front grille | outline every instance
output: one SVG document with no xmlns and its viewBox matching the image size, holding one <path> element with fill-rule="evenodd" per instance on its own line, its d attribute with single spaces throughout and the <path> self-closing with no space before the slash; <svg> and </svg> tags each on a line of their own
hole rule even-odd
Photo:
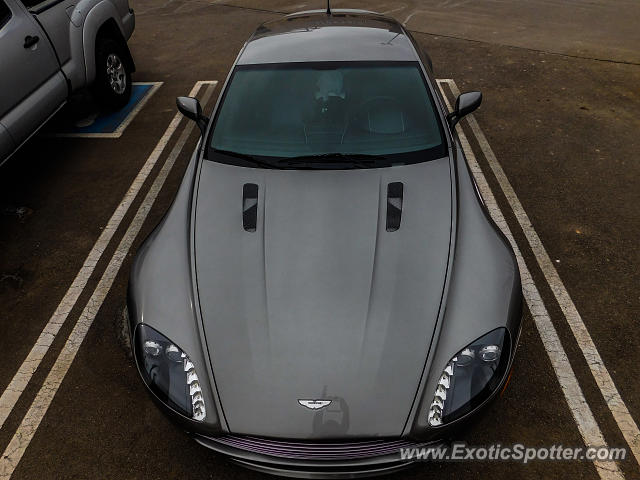
<svg viewBox="0 0 640 480">
<path fill-rule="evenodd" d="M 417 446 L 413 442 L 399 439 L 393 440 L 386 440 L 382 439 L 356 442 L 321 442 L 314 443 L 303 441 L 282 441 L 256 437 L 228 435 L 209 439 L 223 445 L 259 454 L 277 457 L 296 459 L 317 460 L 343 460 L 374 457 L 395 454 L 399 454 L 401 448 L 408 448 Z"/>
</svg>

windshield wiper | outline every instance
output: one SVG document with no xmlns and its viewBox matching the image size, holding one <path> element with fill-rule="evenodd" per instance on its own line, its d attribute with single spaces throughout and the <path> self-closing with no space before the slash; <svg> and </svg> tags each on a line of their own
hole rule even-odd
<svg viewBox="0 0 640 480">
<path fill-rule="evenodd" d="M 213 152 L 216 153 L 221 154 L 241 159 L 246 161 L 254 165 L 273 169 L 277 167 L 271 163 L 260 160 L 248 154 L 238 152 L 216 149 L 214 147 Z"/>
<path fill-rule="evenodd" d="M 337 152 L 335 153 L 331 153 L 304 155 L 300 156 L 284 158 L 278 161 L 278 163 L 289 165 L 321 163 L 336 163 L 345 164 L 357 168 L 365 168 L 375 164 L 377 160 L 382 160 L 386 158 L 381 155 L 357 154 L 346 154 Z"/>
</svg>

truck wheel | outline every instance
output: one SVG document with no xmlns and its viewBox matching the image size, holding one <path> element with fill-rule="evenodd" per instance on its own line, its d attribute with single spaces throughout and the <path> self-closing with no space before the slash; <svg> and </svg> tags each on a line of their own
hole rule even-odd
<svg viewBox="0 0 640 480">
<path fill-rule="evenodd" d="M 96 77 L 94 87 L 94 93 L 98 102 L 105 108 L 111 110 L 116 110 L 125 106 L 129 101 L 131 94 L 131 73 L 130 68 L 125 59 L 122 46 L 117 42 L 110 38 L 99 38 L 96 42 Z"/>
</svg>

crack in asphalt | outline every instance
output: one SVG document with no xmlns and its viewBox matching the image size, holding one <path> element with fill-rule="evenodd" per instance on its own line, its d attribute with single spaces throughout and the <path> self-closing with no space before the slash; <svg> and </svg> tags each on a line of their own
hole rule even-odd
<svg viewBox="0 0 640 480">
<path fill-rule="evenodd" d="M 550 51 L 529 47 L 525 47 L 501 43 L 483 41 L 450 35 L 433 33 L 418 30 L 406 29 L 413 33 L 418 33 L 436 37 L 441 37 L 472 42 L 498 46 L 524 50 L 537 53 L 541 53 L 563 57 L 577 59 L 601 62 L 616 64 L 640 66 L 640 62 L 636 62 L 621 60 L 607 59 L 595 57 L 589 57 L 564 53 Z"/>
</svg>

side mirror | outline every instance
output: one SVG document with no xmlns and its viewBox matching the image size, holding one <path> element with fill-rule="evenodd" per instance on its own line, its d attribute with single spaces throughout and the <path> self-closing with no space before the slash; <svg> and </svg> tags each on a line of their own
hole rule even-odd
<svg viewBox="0 0 640 480">
<path fill-rule="evenodd" d="M 478 91 L 469 92 L 463 93 L 457 97 L 454 111 L 448 114 L 447 118 L 452 129 L 458 121 L 468 114 L 476 110 L 480 105 L 482 101 L 482 93 Z"/>
<path fill-rule="evenodd" d="M 176 102 L 178 110 L 186 117 L 194 121 L 195 121 L 201 132 L 204 136 L 209 119 L 203 115 L 201 106 L 198 100 L 192 97 L 177 97 Z"/>
</svg>

